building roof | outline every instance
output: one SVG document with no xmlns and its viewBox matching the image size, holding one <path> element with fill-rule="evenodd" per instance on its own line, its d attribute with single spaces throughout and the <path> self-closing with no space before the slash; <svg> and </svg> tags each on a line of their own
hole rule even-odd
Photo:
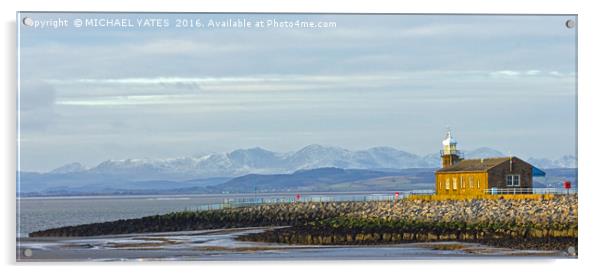
<svg viewBox="0 0 602 274">
<path fill-rule="evenodd" d="M 455 172 L 486 171 L 494 167 L 506 162 L 515 157 L 500 157 L 498 158 L 491 158 L 473 159 L 469 159 L 463 160 L 451 166 L 439 169 L 437 172 Z"/>
<path fill-rule="evenodd" d="M 545 177 L 546 173 L 540 169 L 536 167 L 533 166 L 532 169 L 532 173 L 534 177 Z"/>
</svg>

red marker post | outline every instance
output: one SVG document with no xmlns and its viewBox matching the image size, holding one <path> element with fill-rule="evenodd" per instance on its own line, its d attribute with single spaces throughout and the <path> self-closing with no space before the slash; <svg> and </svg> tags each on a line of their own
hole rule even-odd
<svg viewBox="0 0 602 274">
<path fill-rule="evenodd" d="M 301 197 L 301 195 L 300 194 L 296 194 L 295 197 L 296 201 L 299 201 Z"/>
<path fill-rule="evenodd" d="M 397 201 L 399 197 L 399 192 L 395 192 L 395 201 Z"/>
<path fill-rule="evenodd" d="M 569 181 L 565 181 L 567 180 L 563 181 L 563 185 L 564 189 L 568 190 L 567 191 L 567 194 L 569 194 L 569 190 L 571 189 L 571 182 Z"/>
</svg>

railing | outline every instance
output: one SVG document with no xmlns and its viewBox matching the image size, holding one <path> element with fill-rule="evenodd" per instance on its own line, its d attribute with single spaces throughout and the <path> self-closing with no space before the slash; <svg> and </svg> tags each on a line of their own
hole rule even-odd
<svg viewBox="0 0 602 274">
<path fill-rule="evenodd" d="M 416 190 L 408 192 L 409 195 L 431 195 L 435 194 L 435 191 L 433 190 Z"/>
<path fill-rule="evenodd" d="M 453 150 L 440 150 L 440 156 L 453 154 L 459 156 L 461 158 L 465 157 L 464 156 L 464 153 L 459 150 L 455 149 L 451 149 Z"/>
<path fill-rule="evenodd" d="M 395 196 L 395 192 L 391 192 L 390 194 L 375 194 L 355 195 L 351 194 L 329 195 L 321 195 L 311 194 L 301 195 L 298 199 L 296 195 L 291 195 L 272 197 L 251 197 L 225 198 L 222 203 L 210 204 L 186 208 L 187 211 L 210 210 L 215 210 L 229 208 L 234 208 L 259 205 L 264 204 L 278 204 L 300 202 L 353 202 L 376 201 L 394 201 L 395 199 L 402 199 L 410 195 L 430 195 L 434 194 L 434 190 L 415 190 L 413 191 L 400 191 L 397 198 Z"/>
<path fill-rule="evenodd" d="M 485 194 L 497 195 L 508 194 L 577 194 L 577 189 L 550 188 L 491 188 L 484 190 Z"/>
<path fill-rule="evenodd" d="M 224 199 L 224 204 L 243 205 L 270 204 L 281 203 L 304 202 L 331 202 L 354 201 L 387 201 L 394 200 L 395 198 L 394 194 L 370 194 L 366 195 L 304 195 L 298 198 L 293 195 L 282 197 L 265 197 L 243 198 L 230 198 Z"/>
<path fill-rule="evenodd" d="M 341 202 L 386 201 L 395 201 L 395 191 L 390 194 L 375 194 L 355 195 L 351 194 L 329 195 L 324 195 L 308 194 L 302 195 L 298 198 L 294 195 L 277 196 L 267 197 L 251 197 L 225 198 L 222 203 L 209 204 L 185 208 L 185 210 L 190 211 L 216 210 L 220 209 L 244 207 L 265 204 L 276 204 L 300 202 Z M 576 194 L 578 189 L 548 188 L 492 188 L 484 190 L 485 194 L 495 195 L 510 194 Z M 427 189 L 425 190 L 399 191 L 398 199 L 406 198 L 410 195 L 422 195 L 426 196 L 435 194 L 434 190 Z"/>
</svg>

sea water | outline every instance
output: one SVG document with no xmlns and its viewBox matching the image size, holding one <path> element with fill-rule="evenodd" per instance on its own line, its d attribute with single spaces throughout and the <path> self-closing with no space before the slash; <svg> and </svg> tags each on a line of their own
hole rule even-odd
<svg viewBox="0 0 602 274">
<path fill-rule="evenodd" d="M 58 227 L 135 218 L 188 210 L 198 210 L 217 209 L 221 207 L 225 201 L 294 201 L 298 198 L 302 201 L 326 201 L 381 200 L 393 197 L 393 192 L 383 192 L 379 193 L 304 193 L 299 195 L 287 193 L 259 194 L 208 194 L 186 195 L 146 195 L 124 196 L 97 196 L 75 197 L 29 197 L 17 199 L 17 237 L 26 237 L 31 232 Z"/>
</svg>

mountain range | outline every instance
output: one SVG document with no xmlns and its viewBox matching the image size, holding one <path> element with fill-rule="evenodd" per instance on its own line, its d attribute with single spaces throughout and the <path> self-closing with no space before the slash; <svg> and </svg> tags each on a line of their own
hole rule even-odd
<svg viewBox="0 0 602 274">
<path fill-rule="evenodd" d="M 407 169 L 428 168 L 433 170 L 440 165 L 439 153 L 421 156 L 389 147 L 378 147 L 354 151 L 332 146 L 324 146 L 313 144 L 294 152 L 284 153 L 274 152 L 260 148 L 240 149 L 225 153 L 214 153 L 193 157 L 186 157 L 166 159 L 136 159 L 108 160 L 89 168 L 79 163 L 70 163 L 45 173 L 33 172 L 19 172 L 19 192 L 24 193 L 30 192 L 51 191 L 59 192 L 69 190 L 104 191 L 113 189 L 168 189 L 198 187 L 206 188 L 222 184 L 234 178 L 247 175 L 292 174 L 299 171 L 326 168 L 335 168 L 349 170 L 396 171 Z M 559 159 L 531 158 L 526 160 L 540 168 L 576 168 L 576 158 L 572 156 L 565 156 Z M 505 155 L 495 149 L 483 147 L 465 152 L 465 158 L 477 158 L 500 157 Z M 361 180 L 361 176 L 355 179 Z"/>
<path fill-rule="evenodd" d="M 438 153 L 421 156 L 390 147 L 376 147 L 364 150 L 353 151 L 337 147 L 317 145 L 313 144 L 305 147 L 295 152 L 287 153 L 278 153 L 260 148 L 240 149 L 227 153 L 212 153 L 195 157 L 188 157 L 165 159 L 137 159 L 107 160 L 92 168 L 87 168 L 79 163 L 72 163 L 56 168 L 48 173 L 55 174 L 82 173 L 109 174 L 129 174 L 136 173 L 135 177 L 139 179 L 190 179 L 216 177 L 233 177 L 252 173 L 261 174 L 289 173 L 305 169 L 314 169 L 324 167 L 334 167 L 346 169 L 399 169 L 437 167 L 440 165 L 440 158 Z M 576 168 L 576 158 L 572 156 L 564 156 L 559 159 L 533 158 L 525 159 L 539 168 Z M 483 147 L 465 152 L 465 158 L 475 158 L 504 157 L 503 153 L 491 148 Z"/>
</svg>

